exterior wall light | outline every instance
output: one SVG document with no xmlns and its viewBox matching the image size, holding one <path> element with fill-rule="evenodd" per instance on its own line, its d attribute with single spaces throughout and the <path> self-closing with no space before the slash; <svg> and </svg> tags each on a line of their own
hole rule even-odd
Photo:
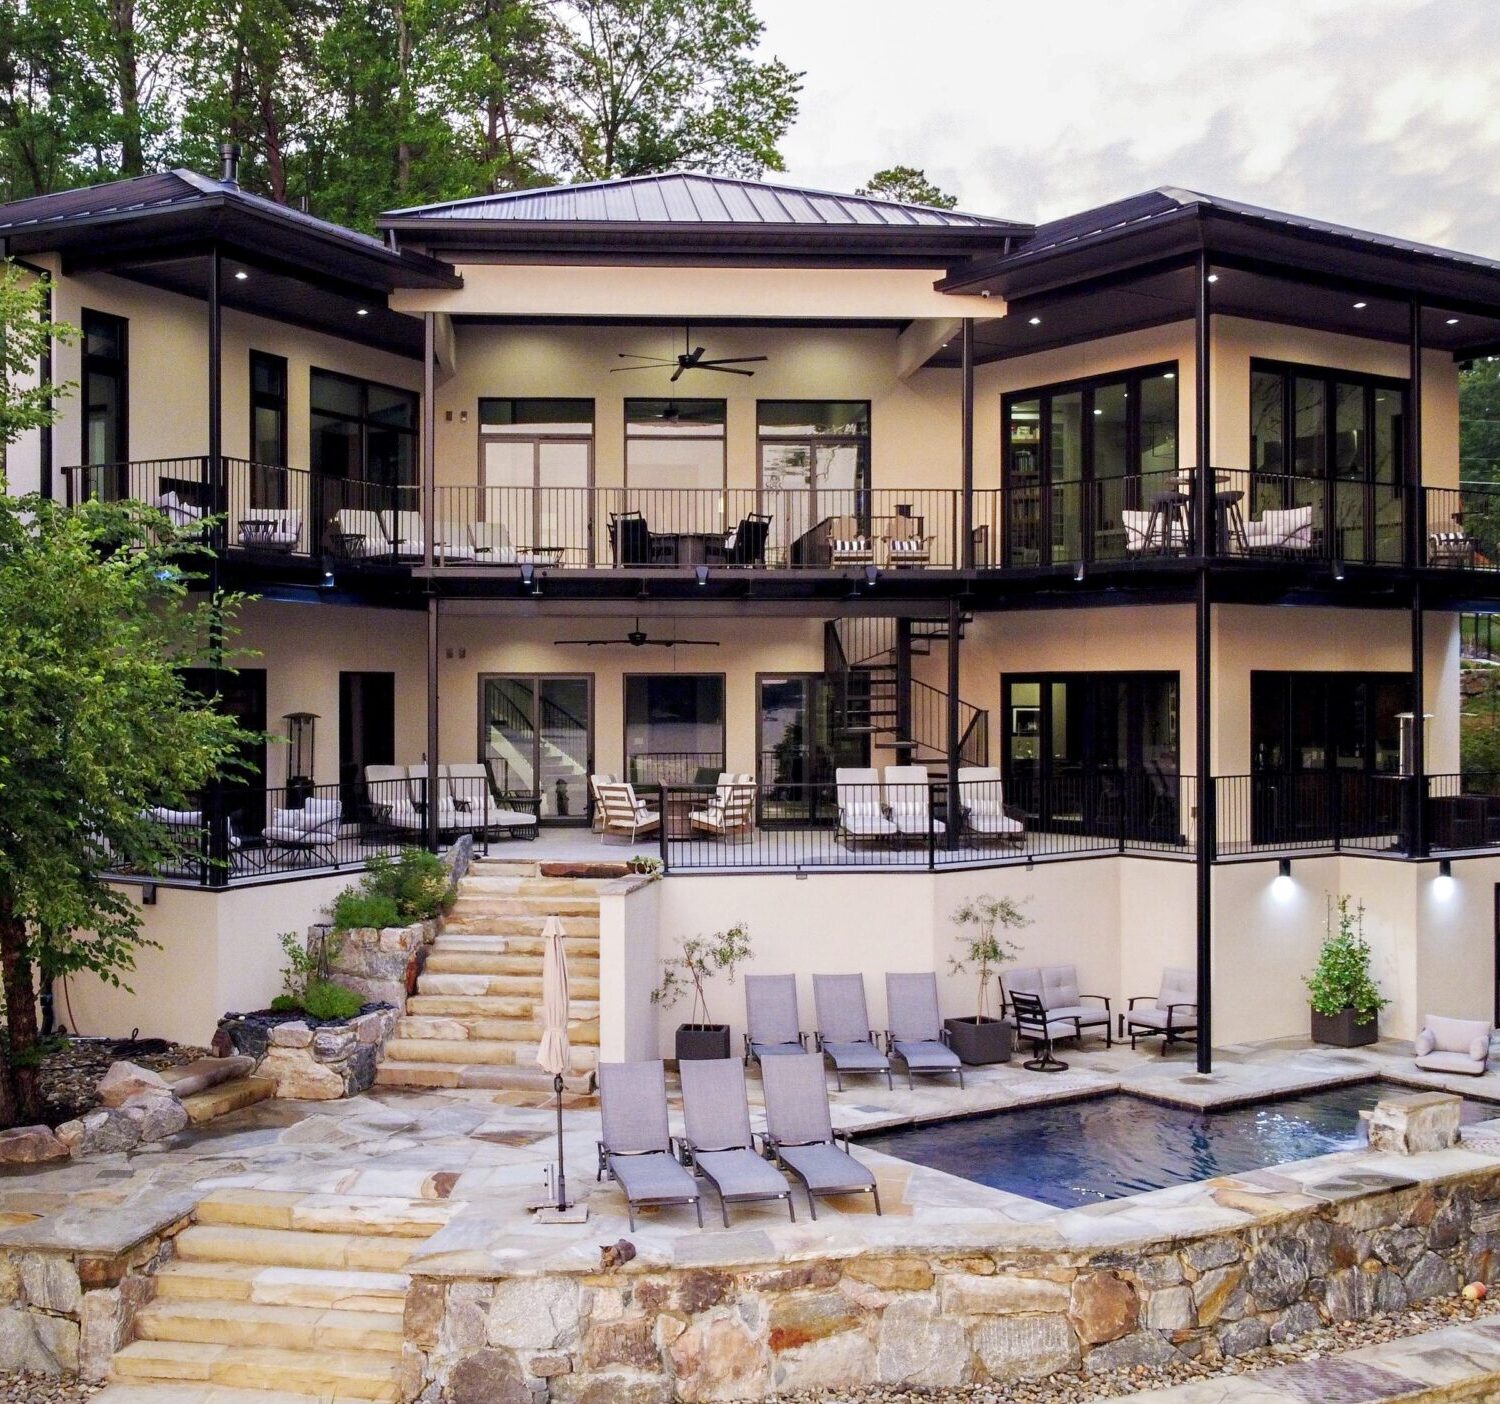
<svg viewBox="0 0 1500 1404">
<path fill-rule="evenodd" d="M 1451 897 L 1454 890 L 1455 884 L 1452 874 L 1452 865 L 1450 860 L 1445 859 L 1440 861 L 1438 869 L 1438 875 L 1434 883 L 1434 893 L 1441 900 L 1446 900 Z"/>
<path fill-rule="evenodd" d="M 880 578 L 880 571 L 879 567 L 873 564 L 865 565 L 864 571 L 865 581 L 867 587 L 873 588 Z"/>
<path fill-rule="evenodd" d="M 711 571 L 707 565 L 700 564 L 695 567 L 695 572 L 697 583 L 700 587 L 706 586 Z"/>
<path fill-rule="evenodd" d="M 1282 857 L 1278 863 L 1278 876 L 1273 880 L 1272 891 L 1278 900 L 1283 901 L 1289 900 L 1294 890 L 1294 883 L 1291 875 L 1292 861 L 1289 857 Z"/>
</svg>

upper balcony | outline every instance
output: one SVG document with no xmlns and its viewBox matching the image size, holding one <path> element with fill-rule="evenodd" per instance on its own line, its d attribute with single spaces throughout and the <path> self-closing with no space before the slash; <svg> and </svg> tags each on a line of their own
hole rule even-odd
<svg viewBox="0 0 1500 1404">
<path fill-rule="evenodd" d="M 1211 540 L 1199 549 L 1198 474 L 1191 468 L 1091 482 L 975 491 L 967 512 L 961 491 L 936 488 L 673 489 L 613 487 L 438 487 L 434 503 L 433 569 L 440 576 L 477 578 L 622 570 L 693 574 L 721 570 L 900 576 L 964 571 L 1034 577 L 1098 566 L 1105 571 L 1167 568 L 1204 559 L 1232 568 L 1305 566 L 1340 573 L 1345 566 L 1399 569 L 1409 566 L 1484 574 L 1500 571 L 1500 490 L 1473 486 L 1412 491 L 1399 486 L 1214 469 Z M 288 564 L 407 572 L 423 568 L 426 557 L 421 488 L 324 477 L 299 470 L 226 457 L 220 506 L 226 554 L 269 574 Z M 134 499 L 158 508 L 183 527 L 211 515 L 216 500 L 207 455 L 65 469 L 68 501 Z M 1421 512 L 1418 559 L 1410 559 L 1413 506 Z"/>
</svg>

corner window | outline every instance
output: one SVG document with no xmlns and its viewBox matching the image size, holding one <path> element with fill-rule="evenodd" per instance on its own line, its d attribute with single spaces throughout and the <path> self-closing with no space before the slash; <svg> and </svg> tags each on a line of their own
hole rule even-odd
<svg viewBox="0 0 1500 1404">
<path fill-rule="evenodd" d="M 313 473 L 324 478 L 356 480 L 384 487 L 416 486 L 418 397 L 414 392 L 314 368 L 310 380 L 310 462 Z"/>
<path fill-rule="evenodd" d="M 123 318 L 83 308 L 81 321 L 83 346 L 81 371 L 83 408 L 82 462 L 89 465 L 121 464 L 128 460 L 128 322 Z"/>
<path fill-rule="evenodd" d="M 287 506 L 287 363 L 284 358 L 253 350 L 249 353 L 250 423 L 249 459 L 253 466 L 250 478 L 251 507 L 279 510 Z"/>
</svg>

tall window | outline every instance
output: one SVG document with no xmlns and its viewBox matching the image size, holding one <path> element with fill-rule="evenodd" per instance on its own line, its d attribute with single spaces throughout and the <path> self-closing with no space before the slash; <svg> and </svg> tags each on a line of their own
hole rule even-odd
<svg viewBox="0 0 1500 1404">
<path fill-rule="evenodd" d="M 870 477 L 870 405 L 864 401 L 760 401 L 757 416 L 760 486 L 764 494 L 775 494 L 763 502 L 764 510 L 772 514 L 772 538 L 778 548 L 789 548 L 817 524 L 833 518 L 854 517 L 859 523 L 843 534 L 854 535 L 868 529 Z"/>
<path fill-rule="evenodd" d="M 1121 512 L 1150 506 L 1154 496 L 1173 489 L 1178 471 L 1178 414 L 1176 364 L 1172 363 L 1007 395 L 1003 399 L 1006 564 L 1017 566 L 1069 563 L 1084 559 L 1116 559 L 1126 555 L 1127 539 Z"/>
<path fill-rule="evenodd" d="M 128 458 L 128 323 L 123 318 L 83 308 L 82 315 L 83 350 L 82 355 L 83 427 L 82 462 L 92 465 L 124 463 Z"/>
<path fill-rule="evenodd" d="M 726 402 L 721 400 L 626 399 L 625 404 L 626 440 L 626 485 L 630 490 L 691 488 L 720 490 L 724 487 L 726 468 Z"/>
<path fill-rule="evenodd" d="M 725 765 L 725 680 L 722 674 L 653 674 L 625 676 L 625 754 L 627 778 L 634 784 L 714 784 Z"/>
<path fill-rule="evenodd" d="M 589 500 L 592 472 L 594 401 L 586 399 L 530 398 L 486 398 L 479 400 L 480 446 L 478 514 L 481 520 L 503 526 L 511 547 L 563 547 L 567 564 L 588 565 L 591 515 Z"/>
<path fill-rule="evenodd" d="M 1335 558 L 1381 562 L 1401 560 L 1407 382 L 1344 371 L 1252 360 L 1250 418 L 1250 462 L 1253 473 L 1251 511 L 1311 509 L 1313 534 Z"/>
<path fill-rule="evenodd" d="M 284 358 L 253 350 L 249 353 L 250 425 L 249 458 L 254 467 L 251 474 L 251 507 L 277 509 L 287 507 L 286 467 L 288 452 L 287 363 Z"/>
<path fill-rule="evenodd" d="M 415 486 L 417 482 L 417 439 L 418 395 L 414 392 L 315 368 L 310 374 L 311 471 L 324 478 L 357 480 L 386 487 Z"/>
</svg>

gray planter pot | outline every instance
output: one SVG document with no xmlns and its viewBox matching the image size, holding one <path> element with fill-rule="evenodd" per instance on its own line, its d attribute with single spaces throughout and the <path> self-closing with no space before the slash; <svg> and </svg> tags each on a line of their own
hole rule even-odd
<svg viewBox="0 0 1500 1404">
<path fill-rule="evenodd" d="M 675 1037 L 675 1053 L 678 1061 L 717 1059 L 728 1059 L 731 1055 L 730 1026 L 721 1024 L 685 1024 L 678 1027 Z"/>
<path fill-rule="evenodd" d="M 995 1019 L 987 1019 L 981 1022 L 975 1017 L 947 1018 L 944 1022 L 949 1035 L 950 1045 L 964 1064 L 973 1066 L 1009 1062 L 1013 1050 L 1013 1030 L 1007 1022 Z"/>
<path fill-rule="evenodd" d="M 1364 1023 L 1356 1022 L 1356 1012 L 1351 1006 L 1332 1016 L 1324 1015 L 1315 1010 L 1311 1010 L 1311 1035 L 1314 1042 L 1337 1047 L 1352 1048 L 1372 1044 L 1378 1040 L 1378 1015 Z"/>
</svg>

